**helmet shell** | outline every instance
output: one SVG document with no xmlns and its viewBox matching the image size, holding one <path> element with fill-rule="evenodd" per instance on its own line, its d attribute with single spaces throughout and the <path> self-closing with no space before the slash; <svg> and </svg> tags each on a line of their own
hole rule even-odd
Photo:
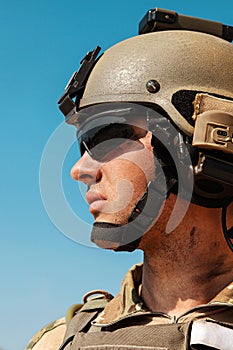
<svg viewBox="0 0 233 350">
<path fill-rule="evenodd" d="M 118 43 L 109 49 L 100 57 L 88 79 L 83 96 L 80 102 L 79 108 L 100 103 L 119 101 L 142 103 L 151 103 L 159 106 L 165 110 L 181 131 L 190 136 L 193 134 L 193 126 L 180 113 L 172 103 L 172 97 L 177 91 L 186 90 L 201 91 L 226 97 L 233 98 L 233 45 L 225 40 L 203 33 L 188 31 L 173 30 L 152 33 L 136 36 Z M 151 80 L 156 80 L 160 86 L 159 91 L 152 93 L 148 91 L 146 83 Z"/>
</svg>

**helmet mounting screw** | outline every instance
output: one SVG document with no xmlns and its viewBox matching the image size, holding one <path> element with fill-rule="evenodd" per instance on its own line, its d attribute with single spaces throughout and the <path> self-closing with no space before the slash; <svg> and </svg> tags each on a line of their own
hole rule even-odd
<svg viewBox="0 0 233 350">
<path fill-rule="evenodd" d="M 150 80 L 146 83 L 146 87 L 148 91 L 148 92 L 153 93 L 155 93 L 159 91 L 160 89 L 160 85 L 156 80 L 152 79 Z"/>
</svg>

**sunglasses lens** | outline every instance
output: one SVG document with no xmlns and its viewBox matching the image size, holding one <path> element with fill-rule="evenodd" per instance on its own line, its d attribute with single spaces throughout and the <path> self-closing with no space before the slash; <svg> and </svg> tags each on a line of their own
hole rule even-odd
<svg viewBox="0 0 233 350">
<path fill-rule="evenodd" d="M 124 142 L 128 139 L 134 139 L 135 135 L 133 126 L 127 124 L 113 123 L 109 125 L 102 125 L 91 129 L 84 133 L 78 138 L 80 147 L 81 154 L 82 156 L 86 150 L 95 160 L 102 160 L 105 156 L 118 147 Z"/>
</svg>

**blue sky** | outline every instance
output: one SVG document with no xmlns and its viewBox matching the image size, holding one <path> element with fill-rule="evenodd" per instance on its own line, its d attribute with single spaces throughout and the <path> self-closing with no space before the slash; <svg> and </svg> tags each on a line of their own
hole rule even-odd
<svg viewBox="0 0 233 350">
<path fill-rule="evenodd" d="M 0 25 L 1 49 L 0 82 L 1 120 L 2 124 L 0 141 L 1 145 L 1 238 L 0 269 L 1 283 L 0 314 L 0 348 L 7 350 L 22 350 L 32 335 L 48 322 L 64 315 L 70 305 L 80 302 L 83 294 L 92 289 L 105 289 L 113 294 L 117 293 L 120 282 L 126 271 L 133 263 L 143 260 L 141 253 L 112 253 L 82 244 L 78 244 L 62 233 L 50 219 L 43 205 L 39 183 L 41 159 L 46 144 L 63 120 L 56 103 L 73 71 L 77 70 L 80 61 L 87 51 L 91 50 L 98 44 L 104 50 L 118 41 L 137 34 L 138 23 L 147 10 L 156 7 L 170 9 L 185 14 L 219 21 L 233 26 L 233 6 L 230 0 L 221 0 L 221 7 L 219 2 L 197 0 L 193 1 L 162 1 L 142 0 L 109 2 L 104 0 L 95 1 L 27 0 L 13 1 L 1 1 Z M 48 189 L 59 178 L 62 182 L 62 188 L 69 206 L 85 220 L 89 220 L 88 207 L 78 198 L 78 186 L 69 176 L 69 169 L 78 157 L 76 146 L 73 144 L 64 158 L 63 168 L 58 171 L 52 161 L 47 169 Z M 66 217 L 56 195 L 50 205 L 55 212 L 59 213 L 60 221 L 65 223 Z M 52 159 L 58 159 L 66 146 L 62 137 L 52 149 L 53 155 Z M 63 125 L 61 130 L 73 139 L 76 132 Z M 83 211 L 79 208 L 82 202 Z"/>
</svg>

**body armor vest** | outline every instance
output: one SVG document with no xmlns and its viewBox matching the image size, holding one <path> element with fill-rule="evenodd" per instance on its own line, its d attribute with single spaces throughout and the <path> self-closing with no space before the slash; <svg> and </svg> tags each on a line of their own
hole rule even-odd
<svg viewBox="0 0 233 350">
<path fill-rule="evenodd" d="M 158 318 L 158 313 L 146 312 L 135 312 L 107 325 L 95 323 L 96 317 L 104 308 L 107 302 L 106 300 L 90 300 L 76 314 L 69 323 L 65 338 L 63 343 L 59 350 L 158 350 L 233 350 L 233 307 L 228 303 L 231 321 L 230 323 L 216 321 L 209 319 L 195 320 L 184 323 L 177 323 L 174 318 L 173 323 L 163 324 L 150 324 L 155 314 Z M 223 308 L 223 304 L 210 306 L 213 308 Z M 203 308 L 211 307 L 208 305 Z M 224 307 L 228 308 L 225 303 Z"/>
</svg>

